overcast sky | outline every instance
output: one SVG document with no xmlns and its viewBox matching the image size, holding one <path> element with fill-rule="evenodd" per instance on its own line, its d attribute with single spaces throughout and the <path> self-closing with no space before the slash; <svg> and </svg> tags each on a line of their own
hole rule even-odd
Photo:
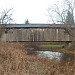
<svg viewBox="0 0 75 75">
<path fill-rule="evenodd" d="M 24 23 L 25 20 L 28 19 L 30 23 L 48 23 L 47 9 L 49 6 L 50 5 L 54 3 L 56 3 L 57 0 L 0 0 L 0 11 L 4 9 L 8 8 L 8 9 L 12 7 L 13 9 L 13 18 L 14 18 L 16 23 Z"/>
</svg>

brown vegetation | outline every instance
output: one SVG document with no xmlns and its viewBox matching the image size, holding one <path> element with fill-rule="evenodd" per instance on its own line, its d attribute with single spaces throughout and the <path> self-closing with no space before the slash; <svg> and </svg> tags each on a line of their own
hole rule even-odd
<svg viewBox="0 0 75 75">
<path fill-rule="evenodd" d="M 6 26 L 2 25 L 4 26 L 0 25 L 0 40 L 1 38 L 1 37 L 4 32 L 4 27 Z"/>
<path fill-rule="evenodd" d="M 53 60 L 46 58 L 39 57 L 32 55 L 27 55 L 27 51 L 26 53 L 24 44 L 16 43 L 0 43 L 0 75 L 75 75 L 75 63 L 73 64 L 69 64 L 69 62 L 64 62 L 66 61 L 59 62 L 53 59 Z"/>
</svg>

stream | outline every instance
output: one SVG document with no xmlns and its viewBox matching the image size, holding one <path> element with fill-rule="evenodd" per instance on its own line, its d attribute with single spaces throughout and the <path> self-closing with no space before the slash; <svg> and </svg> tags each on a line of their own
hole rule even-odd
<svg viewBox="0 0 75 75">
<path fill-rule="evenodd" d="M 32 55 L 30 54 L 35 55 L 37 55 L 39 58 L 40 56 L 44 58 L 46 57 L 50 59 L 55 59 L 61 61 L 61 60 L 68 61 L 72 62 L 75 61 L 75 56 L 73 54 L 69 54 L 57 52 L 47 51 L 28 51 L 28 54 Z"/>
<path fill-rule="evenodd" d="M 45 51 L 38 51 L 37 54 L 38 52 L 38 56 L 45 57 L 52 59 L 55 59 L 60 60 L 62 56 L 62 53 L 57 52 Z"/>
</svg>

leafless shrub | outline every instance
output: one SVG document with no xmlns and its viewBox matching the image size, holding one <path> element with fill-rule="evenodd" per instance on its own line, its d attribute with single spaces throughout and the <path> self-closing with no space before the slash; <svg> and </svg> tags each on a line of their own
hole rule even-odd
<svg viewBox="0 0 75 75">
<path fill-rule="evenodd" d="M 6 24 L 9 24 L 14 22 L 14 20 L 12 18 L 12 11 L 11 13 L 12 9 L 11 7 L 10 9 L 2 10 L 4 11 L 0 12 L 0 39 L 3 33 L 4 33 Z"/>
</svg>

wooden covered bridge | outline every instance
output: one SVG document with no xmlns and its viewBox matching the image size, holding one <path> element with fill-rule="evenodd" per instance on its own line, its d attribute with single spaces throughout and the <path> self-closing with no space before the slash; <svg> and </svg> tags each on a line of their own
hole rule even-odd
<svg viewBox="0 0 75 75">
<path fill-rule="evenodd" d="M 7 24 L 7 25 L 2 24 L 0 26 L 2 26 L 3 28 L 3 25 L 6 26 L 4 28 L 4 32 L 2 33 L 1 40 L 2 41 L 17 42 L 70 42 L 75 40 L 75 38 L 72 36 L 70 35 L 72 34 L 71 31 L 72 29 L 72 32 L 75 32 L 75 28 L 74 25 L 68 25 L 71 27 L 65 27 L 65 25 L 61 24 Z"/>
</svg>

